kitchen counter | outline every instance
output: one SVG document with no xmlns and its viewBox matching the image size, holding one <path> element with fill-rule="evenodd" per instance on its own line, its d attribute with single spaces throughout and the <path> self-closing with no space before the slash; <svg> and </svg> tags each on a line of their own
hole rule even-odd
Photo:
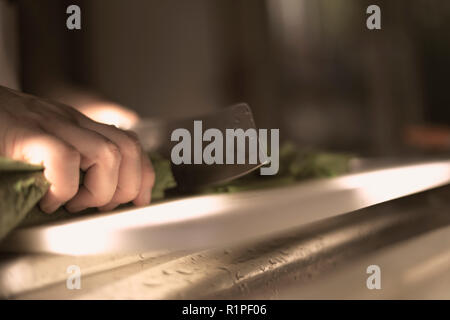
<svg viewBox="0 0 450 320">
<path fill-rule="evenodd" d="M 449 291 L 438 279 L 449 279 L 450 263 L 450 240 L 450 187 L 446 186 L 312 223 L 266 239 L 225 247 L 193 252 L 181 251 L 156 251 L 137 254 L 123 254 L 76 256 L 37 254 L 2 254 L 0 260 L 0 293 L 3 298 L 24 299 L 129 299 L 266 298 L 403 298 L 417 297 L 449 298 Z M 365 286 L 367 265 L 379 264 L 382 272 L 382 290 L 368 290 Z M 81 270 L 81 290 L 69 290 L 66 286 L 69 265 L 78 265 Z"/>
</svg>

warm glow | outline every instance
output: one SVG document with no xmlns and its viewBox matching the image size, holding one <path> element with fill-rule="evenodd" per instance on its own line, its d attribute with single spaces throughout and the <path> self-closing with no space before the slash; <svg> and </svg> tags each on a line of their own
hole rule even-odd
<svg viewBox="0 0 450 320">
<path fill-rule="evenodd" d="M 36 165 L 44 165 L 44 163 L 48 162 L 49 154 L 50 154 L 49 150 L 50 146 L 46 144 L 42 141 L 39 141 L 39 139 L 36 139 L 36 141 L 27 141 L 24 150 L 24 155 L 25 159 L 24 160 L 29 163 Z"/>
<path fill-rule="evenodd" d="M 80 107 L 80 111 L 88 117 L 98 122 L 117 126 L 118 127 L 127 130 L 131 128 L 136 124 L 138 120 L 138 116 L 133 112 L 113 104 L 94 103 L 96 104 L 91 104 Z"/>
<path fill-rule="evenodd" d="M 70 222 L 62 226 L 46 228 L 45 233 L 43 236 L 50 252 L 56 253 L 80 255 L 81 254 L 93 254 L 112 251 L 111 243 L 118 240 L 126 242 L 127 238 L 122 238 L 120 232 L 134 229 L 173 223 L 181 221 L 198 219 L 217 211 L 217 208 L 226 208 L 223 198 L 219 196 L 207 196 L 169 202 L 146 207 L 138 208 L 90 219 L 86 219 L 82 221 Z"/>
<path fill-rule="evenodd" d="M 340 178 L 337 181 L 342 187 L 356 189 L 362 201 L 374 204 L 410 194 L 422 191 L 448 183 L 450 176 L 450 166 L 448 161 L 420 164 L 382 170 L 352 175 Z"/>
<path fill-rule="evenodd" d="M 374 170 L 332 178 L 307 181 L 289 186 L 230 194 L 212 195 L 181 199 L 140 208 L 132 208 L 122 211 L 82 218 L 57 224 L 20 229 L 13 233 L 8 243 L 10 247 L 34 251 L 68 254 L 91 254 L 112 252 L 168 249 L 185 250 L 217 246 L 259 238 L 328 218 L 447 184 L 450 182 L 450 161 L 434 161 Z"/>
</svg>

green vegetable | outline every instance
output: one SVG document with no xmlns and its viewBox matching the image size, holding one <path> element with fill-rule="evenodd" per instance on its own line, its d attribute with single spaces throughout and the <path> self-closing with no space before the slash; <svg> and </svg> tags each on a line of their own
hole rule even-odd
<svg viewBox="0 0 450 320">
<path fill-rule="evenodd" d="M 247 175 L 227 183 L 202 189 L 201 193 L 222 193 L 226 192 L 231 193 L 249 190 L 278 187 L 288 185 L 303 180 L 336 176 L 348 172 L 348 167 L 351 156 L 346 154 L 312 151 L 302 151 L 293 144 L 287 143 L 280 148 L 279 171 L 277 175 L 269 176 L 261 176 L 258 169 Z"/>
<path fill-rule="evenodd" d="M 41 167 L 0 157 L 0 241 L 10 231 L 18 225 L 27 226 L 45 223 L 57 220 L 76 218 L 81 215 L 95 213 L 96 209 L 89 209 L 79 214 L 70 214 L 63 208 L 59 209 L 56 213 L 49 215 L 42 212 L 36 205 L 45 194 L 49 186 L 43 175 L 43 168 Z M 214 193 L 235 192 L 288 185 L 301 180 L 315 178 L 335 176 L 347 172 L 350 155 L 325 152 L 310 152 L 301 151 L 292 144 L 284 144 L 280 151 L 280 166 L 278 174 L 273 176 L 261 176 L 258 170 L 228 183 L 202 189 L 199 193 Z M 167 191 L 177 187 L 172 173 L 170 161 L 157 154 L 153 153 L 150 156 L 155 173 L 155 182 L 152 192 L 152 202 L 159 201 L 167 196 Z"/>
<path fill-rule="evenodd" d="M 155 174 L 155 183 L 152 190 L 152 202 L 156 201 L 161 200 L 165 197 L 165 191 L 169 189 L 173 188 L 177 185 L 172 173 L 171 165 L 170 161 L 164 158 L 156 153 L 151 153 L 150 157 L 153 167 Z"/>
<path fill-rule="evenodd" d="M 76 218 L 83 214 L 91 214 L 97 211 L 94 209 L 89 209 L 79 214 L 74 215 L 61 208 L 56 212 L 52 214 L 45 214 L 36 205 L 45 194 L 49 186 L 43 174 L 43 167 L 37 166 L 0 157 L 0 240 L 6 236 L 8 232 L 20 224 L 22 226 L 27 226 L 45 223 L 57 220 Z M 169 160 L 163 158 L 157 154 L 150 154 L 155 173 L 155 183 L 152 192 L 152 201 L 157 201 L 164 198 L 165 190 L 175 187 L 176 183 L 172 174 Z"/>
<path fill-rule="evenodd" d="M 43 168 L 38 166 L 33 166 L 25 163 L 14 161 L 4 158 L 0 158 L 0 240 L 12 229 L 19 224 L 47 191 L 49 185 L 42 173 Z"/>
</svg>

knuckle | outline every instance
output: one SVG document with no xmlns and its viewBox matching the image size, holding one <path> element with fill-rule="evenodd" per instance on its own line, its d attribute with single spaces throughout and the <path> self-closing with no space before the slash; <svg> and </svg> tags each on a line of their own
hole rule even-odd
<svg viewBox="0 0 450 320">
<path fill-rule="evenodd" d="M 113 197 L 106 194 L 95 194 L 93 202 L 92 207 L 101 207 L 107 205 L 111 200 L 112 198 Z"/>
<path fill-rule="evenodd" d="M 78 168 L 81 160 L 81 156 L 79 152 L 74 148 L 70 146 L 66 145 L 62 145 L 59 150 L 60 154 L 61 161 L 70 167 L 75 166 Z"/>
<path fill-rule="evenodd" d="M 105 205 L 109 203 L 111 200 L 113 196 L 113 191 L 111 192 L 105 189 L 94 189 L 94 190 L 90 188 L 85 185 L 84 187 L 89 194 L 90 195 L 87 201 L 87 206 L 90 207 L 100 207 Z"/>
<path fill-rule="evenodd" d="M 59 192 L 55 195 L 60 202 L 64 203 L 68 201 L 74 197 L 77 193 L 79 188 L 79 181 L 71 180 L 67 181 L 66 182 Z"/>
<path fill-rule="evenodd" d="M 123 136 L 122 142 L 120 147 L 127 155 L 131 155 L 134 157 L 140 156 L 141 152 L 141 145 L 139 140 L 137 136 L 132 134 L 128 133 L 122 131 L 121 133 Z"/>
<path fill-rule="evenodd" d="M 65 145 L 61 147 L 60 153 L 61 161 L 63 161 L 68 164 L 74 164 L 78 166 L 81 160 L 81 157 L 79 152 L 74 148 L 70 146 Z"/>
<path fill-rule="evenodd" d="M 64 146 L 59 150 L 61 162 L 64 163 L 66 169 L 61 174 L 72 177 L 77 177 L 64 179 L 64 185 L 59 185 L 57 190 L 55 191 L 55 195 L 62 203 L 67 201 L 74 197 L 77 193 L 79 188 L 79 180 L 78 175 L 81 157 L 78 151 L 72 147 L 68 146 Z M 74 174 L 71 174 L 71 171 L 78 171 Z"/>
<path fill-rule="evenodd" d="M 122 158 L 120 150 L 118 146 L 112 142 L 108 140 L 103 142 L 99 149 L 99 156 L 103 162 L 104 160 L 105 162 L 112 166 L 118 166 Z"/>
<path fill-rule="evenodd" d="M 139 189 L 137 188 L 128 188 L 124 190 L 122 189 L 119 191 L 118 192 L 115 198 L 116 201 L 120 203 L 125 203 L 129 202 L 133 200 L 137 197 L 139 193 Z"/>
</svg>

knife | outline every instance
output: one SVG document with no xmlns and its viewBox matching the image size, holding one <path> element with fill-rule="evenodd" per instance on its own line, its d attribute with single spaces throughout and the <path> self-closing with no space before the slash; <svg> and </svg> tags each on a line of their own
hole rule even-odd
<svg viewBox="0 0 450 320">
<path fill-rule="evenodd" d="M 239 103 L 215 112 L 199 116 L 180 119 L 144 119 L 137 123 L 131 130 L 137 134 L 144 149 L 149 152 L 157 152 L 167 159 L 171 159 L 171 150 L 179 141 L 172 141 L 171 136 L 174 130 L 182 128 L 188 130 L 192 139 L 198 139 L 198 132 L 194 132 L 194 121 L 201 121 L 202 128 L 202 132 L 212 128 L 219 130 L 224 138 L 226 135 L 226 129 L 241 129 L 245 131 L 249 129 L 257 130 L 250 106 L 244 103 Z M 246 174 L 259 168 L 267 163 L 258 159 L 257 163 L 251 164 L 249 160 L 249 147 L 247 143 L 245 155 L 245 164 L 191 164 L 182 164 L 176 165 L 172 162 L 172 170 L 179 190 L 183 192 L 190 192 L 202 187 L 230 181 Z M 201 140 L 201 151 L 210 142 Z M 194 143 L 191 142 L 191 154 L 194 158 Z M 223 144 L 224 148 L 222 154 L 225 155 L 225 140 Z M 258 148 L 263 148 L 263 145 L 258 142 Z"/>
</svg>

